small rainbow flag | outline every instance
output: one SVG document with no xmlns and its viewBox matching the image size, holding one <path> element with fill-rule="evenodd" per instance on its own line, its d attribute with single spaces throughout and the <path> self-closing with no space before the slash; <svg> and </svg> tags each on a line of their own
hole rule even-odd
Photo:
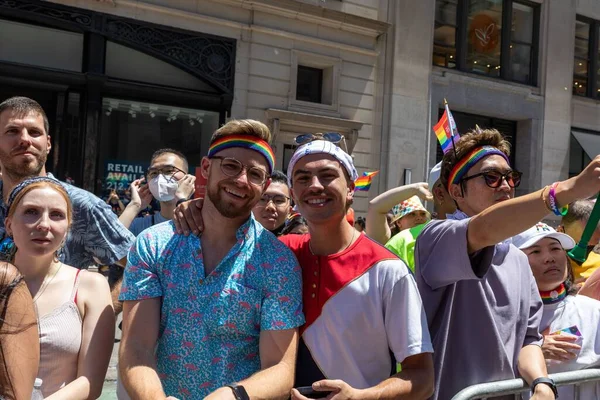
<svg viewBox="0 0 600 400">
<path fill-rule="evenodd" d="M 448 103 L 444 99 L 445 105 L 445 110 L 442 116 L 438 122 L 433 128 L 433 129 L 442 149 L 444 154 L 449 151 L 452 146 L 452 142 L 454 139 L 454 145 L 460 137 L 456 125 L 455 121 L 449 108 Z"/>
<path fill-rule="evenodd" d="M 367 191 L 369 190 L 374 176 L 380 172 L 378 171 L 375 171 L 371 172 L 364 172 L 361 177 L 357 178 L 355 182 L 355 190 L 362 191 Z"/>
</svg>

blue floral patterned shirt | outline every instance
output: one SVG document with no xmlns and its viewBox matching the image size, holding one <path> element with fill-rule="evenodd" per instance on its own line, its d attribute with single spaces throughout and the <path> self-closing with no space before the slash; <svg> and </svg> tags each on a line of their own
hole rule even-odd
<svg viewBox="0 0 600 400">
<path fill-rule="evenodd" d="M 142 232 L 129 254 L 120 300 L 137 300 L 162 297 L 160 325 L 157 353 L 157 370 L 167 395 L 185 399 L 201 399 L 223 385 L 242 380 L 260 370 L 259 335 L 262 330 L 281 330 L 295 328 L 303 324 L 301 270 L 293 253 L 271 233 L 266 230 L 252 216 L 237 231 L 237 242 L 211 274 L 205 277 L 201 239 L 192 235 L 187 237 L 175 233 L 174 225 L 171 221 L 156 225 Z"/>
<path fill-rule="evenodd" d="M 61 181 L 70 198 L 73 209 L 73 220 L 63 248 L 60 252 L 60 260 L 66 264 L 81 269 L 86 269 L 92 265 L 110 265 L 125 257 L 136 239 L 121 223 L 108 205 L 102 200 L 93 194 L 87 191 Z M 1 195 L 0 198 L 0 238 L 6 239 L 4 221 L 8 211 Z M 3 240 L 0 250 L 0 258 L 4 259 L 12 245 L 12 240 Z M 3 189 L 3 182 L 0 180 L 0 194 Z M 46 175 L 50 178 L 54 178 L 51 173 Z"/>
</svg>

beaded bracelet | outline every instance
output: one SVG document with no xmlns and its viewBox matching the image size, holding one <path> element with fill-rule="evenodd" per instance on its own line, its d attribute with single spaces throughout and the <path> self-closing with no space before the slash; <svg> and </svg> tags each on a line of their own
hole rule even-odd
<svg viewBox="0 0 600 400">
<path fill-rule="evenodd" d="M 546 186 L 542 189 L 541 196 L 540 196 L 545 206 L 548 211 L 553 213 L 553 211 L 548 204 L 547 199 L 545 195 L 547 189 L 549 189 L 549 186 Z"/>
<path fill-rule="evenodd" d="M 563 207 L 559 209 L 557 200 L 555 190 L 559 182 L 556 182 L 551 185 L 548 197 L 550 207 L 555 215 L 559 216 L 563 216 L 567 214 L 568 210 L 568 205 Z"/>
</svg>

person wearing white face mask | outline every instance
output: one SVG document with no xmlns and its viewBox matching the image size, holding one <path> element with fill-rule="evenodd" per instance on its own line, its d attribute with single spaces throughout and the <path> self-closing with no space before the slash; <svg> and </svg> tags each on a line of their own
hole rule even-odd
<svg viewBox="0 0 600 400">
<path fill-rule="evenodd" d="M 180 151 L 166 148 L 155 151 L 151 159 L 151 164 L 146 174 L 146 185 L 143 185 L 144 178 L 134 181 L 131 185 L 131 193 L 132 199 L 120 217 L 120 221 L 136 236 L 144 230 L 156 224 L 171 220 L 173 216 L 174 209 L 179 201 L 187 200 L 193 194 L 195 187 L 195 176 L 188 174 L 188 163 L 186 158 Z M 138 213 L 148 206 L 153 197 L 160 202 L 160 212 L 149 216 L 134 218 Z"/>
</svg>

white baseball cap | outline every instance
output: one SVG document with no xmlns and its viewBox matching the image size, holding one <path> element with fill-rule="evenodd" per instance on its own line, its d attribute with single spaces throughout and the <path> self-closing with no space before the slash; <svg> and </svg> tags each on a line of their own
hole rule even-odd
<svg viewBox="0 0 600 400">
<path fill-rule="evenodd" d="M 545 223 L 539 222 L 534 226 L 512 238 L 512 244 L 520 249 L 524 249 L 532 246 L 542 239 L 548 237 L 553 238 L 559 241 L 564 250 L 568 250 L 573 248 L 576 244 L 574 240 L 568 235 L 557 231 Z"/>
<path fill-rule="evenodd" d="M 435 183 L 436 183 L 436 181 L 440 179 L 441 175 L 441 168 L 442 162 L 437 163 L 439 164 L 434 165 L 430 171 L 428 179 L 428 182 L 429 190 L 432 191 Z"/>
</svg>

